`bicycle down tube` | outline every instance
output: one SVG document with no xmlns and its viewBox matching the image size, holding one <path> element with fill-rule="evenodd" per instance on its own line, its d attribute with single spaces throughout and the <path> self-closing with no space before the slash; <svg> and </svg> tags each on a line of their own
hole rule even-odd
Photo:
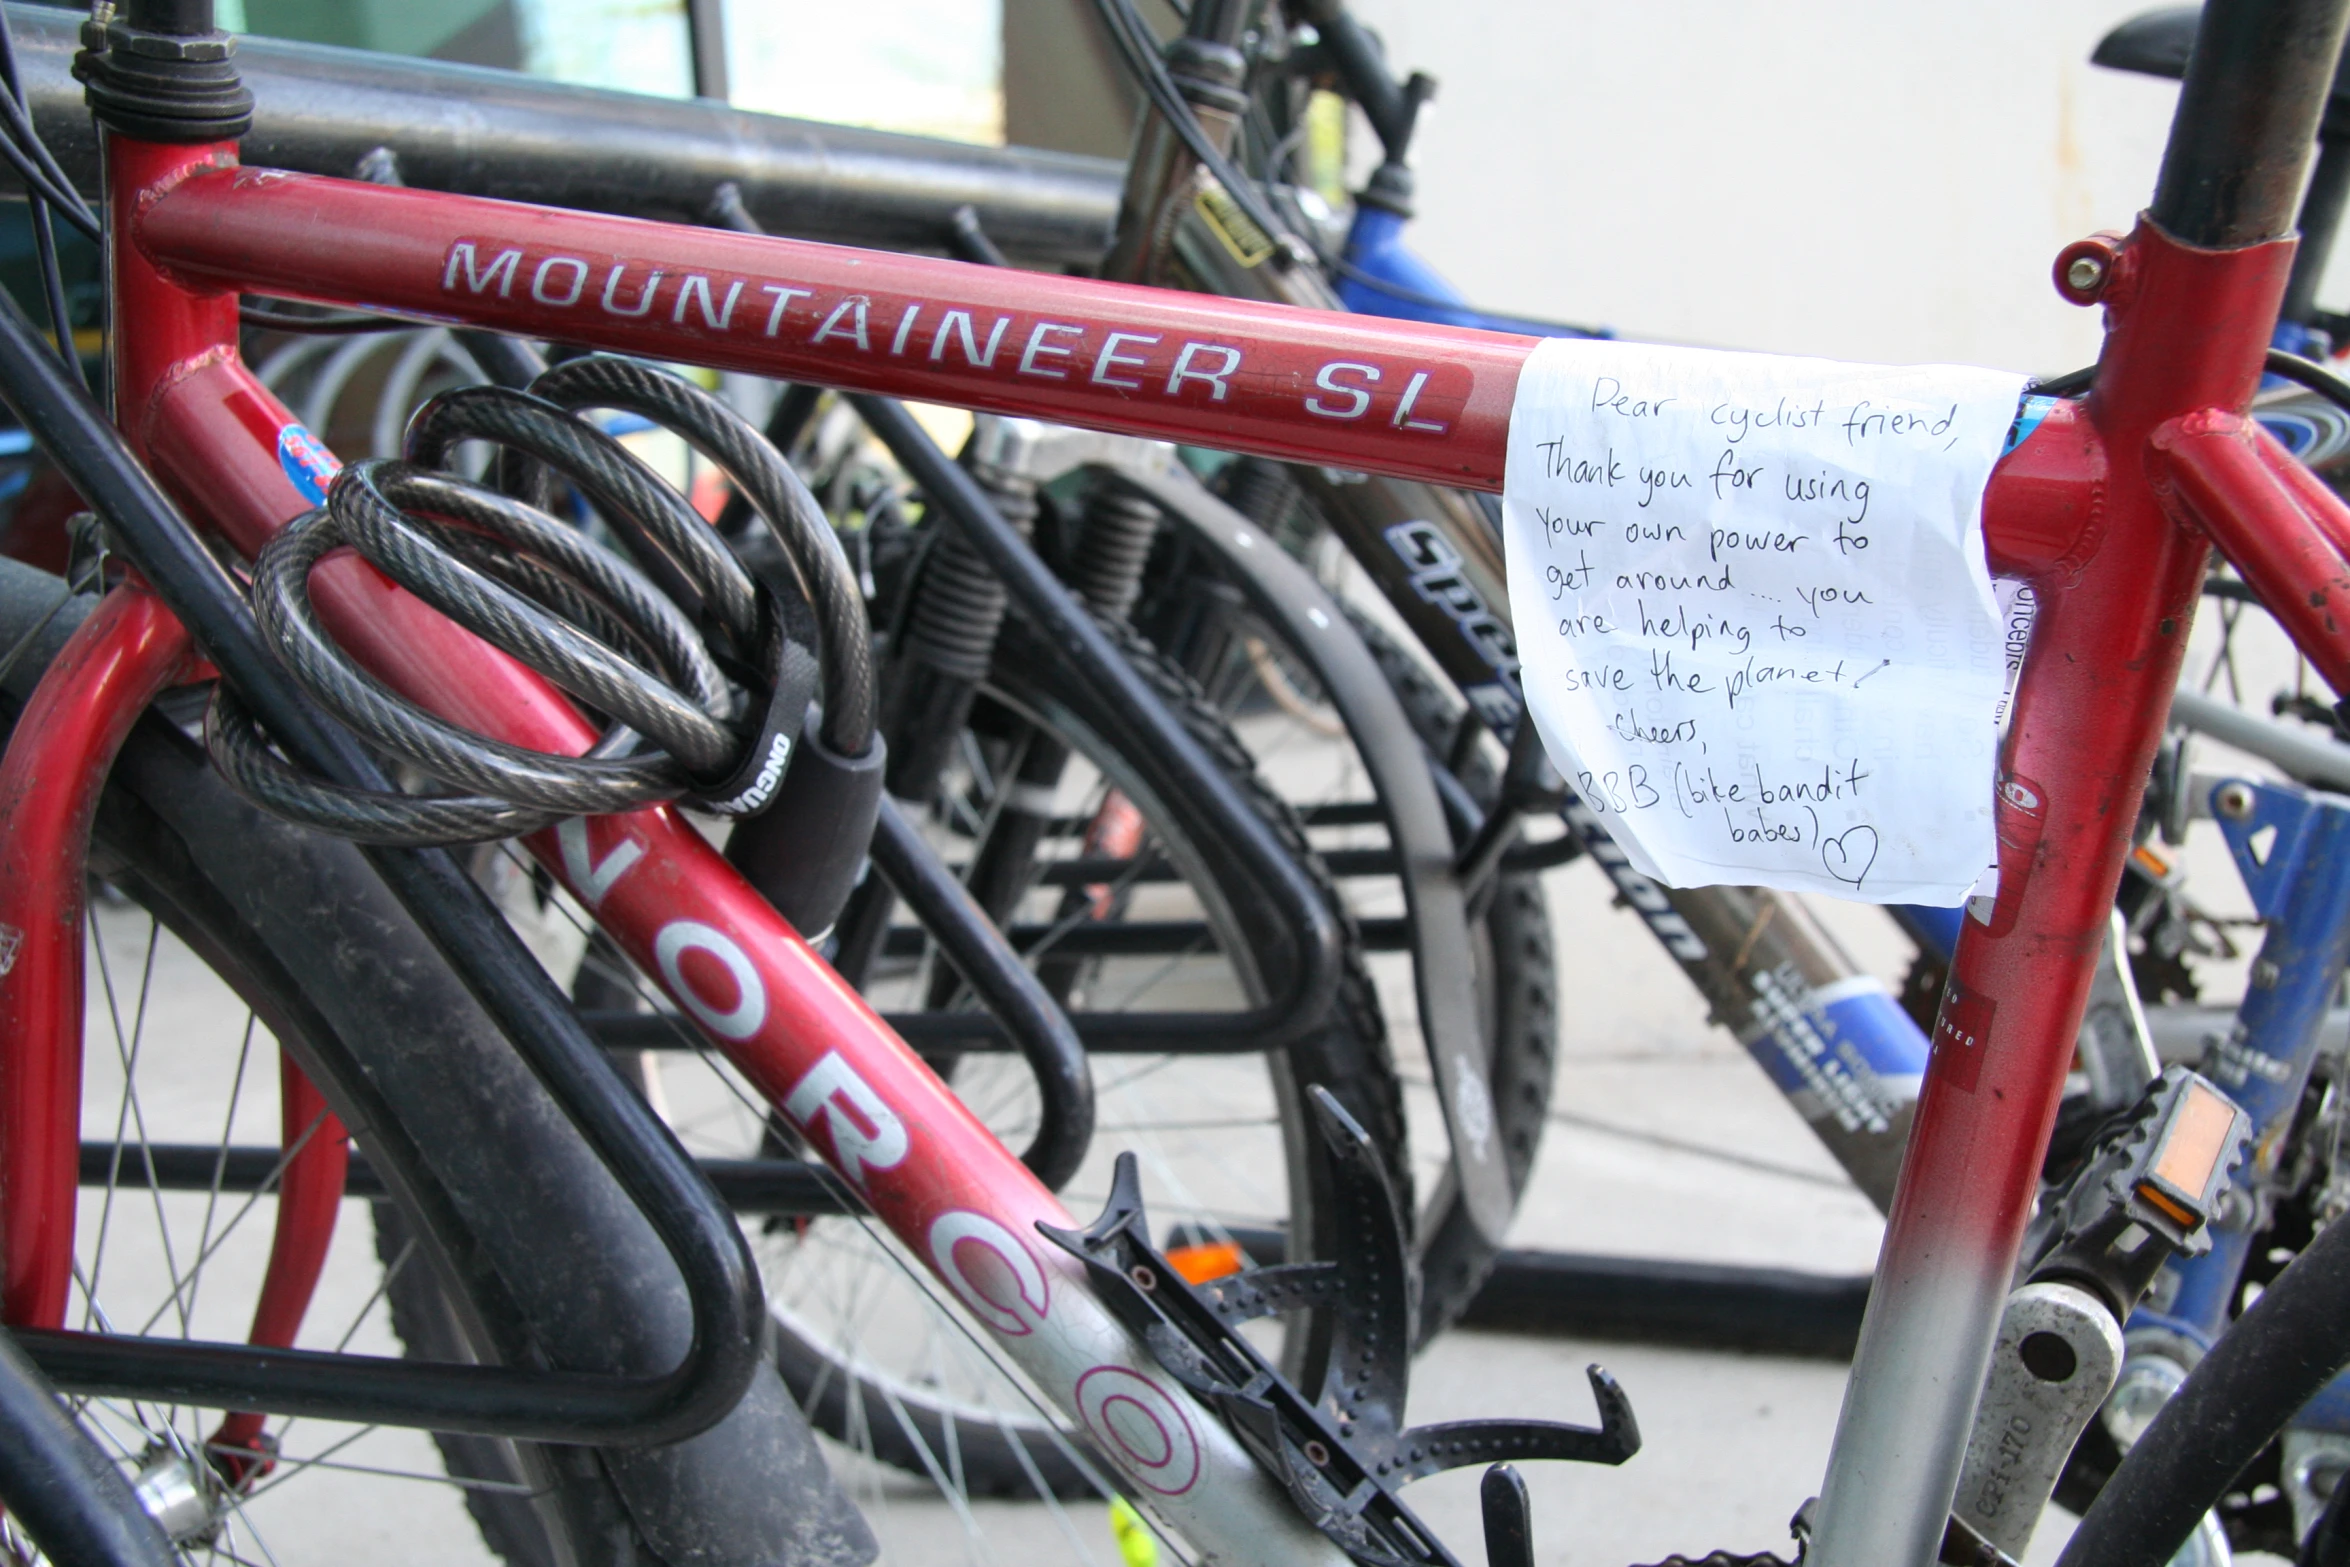
<svg viewBox="0 0 2350 1567">
<path fill-rule="evenodd" d="M 1477 488 L 1499 488 L 1511 397 L 1531 339 L 1306 312 L 235 168 L 228 147 L 171 151 L 118 142 L 111 149 L 122 309 L 141 325 L 117 386 L 128 434 L 181 496 L 247 550 L 304 502 L 289 475 L 292 420 L 236 363 L 230 296 L 236 287 L 637 353 Z M 2202 573 L 2207 546 L 2166 500 L 2222 536 L 2271 603 L 2350 589 L 2326 536 L 2350 541 L 2350 509 L 2272 465 L 2242 419 L 2293 251 L 2281 220 L 2212 234 L 2163 215 L 2099 254 L 2112 328 L 2096 395 L 2050 415 L 1996 472 L 1984 506 L 1993 570 L 2034 580 L 2044 604 L 2001 765 L 2002 882 L 1962 937 L 1830 1469 L 1815 1560 L 1840 1564 L 1926 1561 L 1940 1537 L 1975 1397 Z M 1164 1401 L 1170 1455 L 1126 1468 L 1185 1534 L 1226 1560 L 1331 1559 L 1332 1552 L 1246 1471 L 1236 1446 L 1126 1344 L 1070 1271 L 1024 1233 L 1060 1209 L 673 811 L 576 823 L 531 845 L 797 1122 L 1053 1396 L 1083 1415 L 1109 1395 Z M 526 744 L 583 746 L 586 727 L 544 688 L 351 563 L 326 563 L 316 589 L 338 632 L 382 677 L 455 719 Z M 2290 59 L 2250 84 L 2278 102 L 2257 119 L 2277 143 L 2305 147 L 2323 82 L 2303 94 Z M 2350 646 L 2316 624 L 2294 628 L 2329 681 L 2350 689 Z M 2146 466 L 2152 452 L 2181 474 L 2158 492 Z"/>
</svg>

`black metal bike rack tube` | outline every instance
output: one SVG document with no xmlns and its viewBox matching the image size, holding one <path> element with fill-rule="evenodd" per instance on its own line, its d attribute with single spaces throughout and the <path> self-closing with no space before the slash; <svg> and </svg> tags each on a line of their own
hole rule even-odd
<svg viewBox="0 0 2350 1567">
<path fill-rule="evenodd" d="M 856 393 L 849 398 L 867 425 L 1003 582 L 1016 603 L 1096 692 L 1102 712 L 1114 718 L 1118 731 L 1103 736 L 1161 792 L 1161 804 L 1211 841 L 1200 844 L 1254 882 L 1259 899 L 1233 911 L 1263 935 L 1254 953 L 1272 999 L 1244 1012 L 1178 1015 L 1192 1028 L 1204 1023 L 1261 1033 L 1267 1049 L 1295 1039 L 1324 1023 L 1336 995 L 1341 962 L 1337 915 L 1235 785 L 1165 706 L 1089 612 L 997 510 L 972 475 L 952 460 L 894 399 Z"/>
<path fill-rule="evenodd" d="M 874 863 L 977 996 L 1026 1057 L 1042 1097 L 1039 1127 L 1021 1159 L 1042 1182 L 1056 1190 L 1075 1174 L 1091 1144 L 1095 1108 L 1092 1079 L 1084 1045 L 1064 1011 L 895 804 L 884 795 L 871 844 Z"/>
<path fill-rule="evenodd" d="M 1186 471 L 1154 472 L 1114 467 L 1103 476 L 1148 499 L 1246 600 L 1304 664 L 1344 726 L 1370 787 L 1390 844 L 1385 851 L 1324 853 L 1324 864 L 1333 876 L 1364 873 L 1373 863 L 1398 879 L 1404 897 L 1416 1006 L 1452 1149 L 1453 1173 L 1476 1225 L 1494 1245 L 1502 1242 L 1515 1201 L 1501 1149 L 1478 1133 L 1475 1119 L 1495 1098 L 1481 1053 L 1459 1047 L 1480 1034 L 1484 1009 L 1477 990 L 1471 883 L 1455 871 L 1456 845 L 1429 759 L 1397 692 L 1335 598 L 1285 551 L 1255 547 L 1259 526 L 1206 491 Z M 1515 837 L 1507 821 L 1496 832 L 1492 855 L 1497 859 Z"/>
<path fill-rule="evenodd" d="M 168 1541 L 142 1508 L 123 1473 L 68 1418 L 38 1372 L 5 1331 L 0 1331 L 0 1504 L 49 1561 L 91 1567 L 168 1567 L 174 1558 Z"/>
<path fill-rule="evenodd" d="M 734 1218 L 662 1124 L 616 1075 L 555 984 L 448 851 L 369 849 L 369 862 L 516 1047 L 662 1239 L 685 1281 L 692 1307 L 692 1345 L 677 1367 L 659 1376 L 622 1376 L 496 1367 L 446 1366 L 225 1344 L 169 1342 L 26 1330 L 19 1342 L 41 1370 L 68 1391 L 576 1443 L 619 1445 L 671 1443 L 710 1427 L 732 1410 L 758 1369 L 765 1306 L 759 1276 Z M 109 527 L 116 543 L 281 744 L 311 767 L 351 785 L 381 790 L 392 785 L 354 740 L 318 715 L 267 651 L 239 589 L 82 389 L 70 383 L 17 303 L 0 294 L 0 396 Z"/>
<path fill-rule="evenodd" d="M 166 1191 L 249 1194 L 273 1190 L 281 1175 L 285 1155 L 279 1147 L 259 1145 L 146 1144 L 131 1152 L 110 1144 L 83 1143 L 80 1150 L 80 1185 Z M 858 1195 L 823 1166 L 797 1159 L 704 1159 L 696 1165 L 736 1215 L 834 1215 L 868 1211 Z M 343 1195 L 362 1201 L 389 1198 L 391 1186 L 362 1153 L 355 1153 L 348 1166 Z"/>
<path fill-rule="evenodd" d="M 1148 1054 L 1180 1055 L 1259 1054 L 1281 1048 L 1290 1035 L 1274 1032 L 1281 1019 L 1264 1020 L 1255 1012 L 1139 1012 L 1102 1014 L 1078 1013 L 1067 1019 L 1072 1036 L 1087 1055 Z M 909 1046 L 926 1055 L 1030 1049 L 990 1011 L 924 1011 L 883 1013 L 883 1019 Z M 607 1049 L 700 1051 L 703 1047 L 681 1020 L 669 1014 L 593 1012 L 582 1015 L 594 1035 Z M 1181 950 L 1195 953 L 1201 946 L 1195 941 Z"/>
<path fill-rule="evenodd" d="M 748 213 L 772 231 L 796 237 L 943 253 L 951 249 L 956 210 L 969 206 L 994 242 L 1020 264 L 1054 266 L 1095 261 L 1108 247 L 1124 169 L 1115 161 L 1030 149 L 986 147 L 751 113 L 708 100 L 675 100 L 568 85 L 510 72 L 256 37 L 238 39 L 237 65 L 256 106 L 242 156 L 254 165 L 347 177 L 378 146 L 391 151 L 408 186 L 697 224 L 721 186 L 733 183 Z M 80 85 L 68 75 L 82 12 L 18 4 L 7 8 L 35 128 L 78 188 L 94 198 L 99 188 L 98 149 Z M 13 173 L 0 166 L 0 189 L 16 189 Z"/>
</svg>

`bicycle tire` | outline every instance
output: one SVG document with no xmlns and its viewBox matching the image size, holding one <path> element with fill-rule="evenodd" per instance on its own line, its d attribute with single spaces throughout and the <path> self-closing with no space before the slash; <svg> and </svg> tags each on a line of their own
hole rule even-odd
<svg viewBox="0 0 2350 1567">
<path fill-rule="evenodd" d="M 222 894 L 197 867 L 197 856 L 167 840 L 170 828 L 135 795 L 111 785 L 99 813 L 92 854 L 93 867 L 187 943 L 265 1019 L 286 1048 L 316 1065 L 321 1082 L 337 1079 L 336 1058 L 347 1056 L 346 1046 L 306 1002 L 274 953 L 235 917 Z M 498 1467 L 472 1470 L 475 1478 L 529 1484 L 538 1500 L 530 1509 L 539 1555 L 508 1558 L 520 1561 L 555 1560 L 626 1567 L 643 1560 L 633 1546 L 599 1552 L 582 1548 L 594 1531 L 579 1527 L 589 1519 L 625 1519 L 626 1513 L 602 1476 L 556 1476 L 541 1460 L 510 1444 L 474 1439 L 484 1451 L 499 1450 Z M 432 1275 L 452 1269 L 409 1269 L 398 1279 L 448 1313 L 447 1283 Z M 169 737 L 144 724 L 129 745 L 166 754 L 172 747 Z M 501 1302 L 474 1298 L 467 1306 L 485 1317 L 502 1317 Z M 363 1132 L 358 1139 L 372 1157 L 382 1159 L 381 1140 Z M 509 1320 L 489 1329 L 493 1333 L 518 1334 L 520 1325 Z M 136 767 L 154 768 L 157 756 L 129 758 Z M 458 1344 L 444 1343 L 442 1358 L 471 1358 L 455 1354 Z M 545 1554 L 559 1540 L 567 1555 L 557 1558 Z M 436 1236 L 431 1244 L 445 1255 L 448 1243 Z M 482 1493 L 468 1490 L 469 1510 Z"/>
<path fill-rule="evenodd" d="M 864 1372 L 840 1362 L 779 1314 L 776 1352 L 780 1371 L 817 1430 L 902 1470 L 923 1473 L 926 1454 L 953 1453 L 970 1496 L 1032 1496 L 1040 1481 L 1057 1497 L 1092 1496 L 1095 1485 L 1070 1451 L 1033 1421 L 1010 1422 L 897 1385 L 885 1388 Z M 1389 1060 L 1377 1000 L 1350 921 L 1339 999 L 1331 1021 L 1268 1062 L 1290 1107 L 1288 1149 L 1292 1171 L 1305 1170 L 1305 1202 L 1291 1201 L 1308 1231 L 1316 1230 L 1314 1188 L 1328 1177 L 1302 1107 L 1305 1085 L 1326 1086 L 1365 1126 L 1388 1157 L 1390 1178 L 1407 1215 L 1412 1210 L 1400 1083 Z M 1336 893 L 1293 812 L 1257 775 L 1249 755 L 1194 682 L 1132 630 L 1104 621 L 1105 630 L 1215 761 L 1234 778 L 1259 813 L 1337 907 Z M 1057 720 L 1061 731 L 1094 728 L 1095 700 L 1062 659 L 1050 655 L 1038 634 L 1016 615 L 1006 622 L 984 697 Z M 1327 1348 L 1309 1325 L 1285 1369 L 1310 1387 Z M 1335 1236 L 1311 1232 L 1296 1257 L 1331 1257 Z M 860 1421 L 857 1411 L 887 1408 L 896 1419 Z"/>
<path fill-rule="evenodd" d="M 1522 1196 L 1539 1152 L 1555 1078 L 1558 1025 L 1557 957 L 1540 873 L 1501 874 L 1484 915 L 1471 928 L 1480 950 L 1489 1052 L 1488 1074 L 1513 1202 Z M 1484 1237 L 1451 1190 L 1440 1192 L 1421 1219 L 1418 1256 L 1422 1279 L 1417 1348 L 1423 1348 L 1464 1313 L 1496 1263 L 1502 1248 Z M 1436 756 L 1448 752 L 1465 709 L 1403 646 L 1366 616 L 1348 616 L 1399 698 L 1419 740 Z M 1474 753 L 1459 779 L 1481 806 L 1490 807 L 1499 789 L 1499 769 L 1483 751 Z"/>
<path fill-rule="evenodd" d="M 1529 1179 L 1548 1113 L 1557 1047 L 1558 982 L 1548 906 L 1537 873 L 1500 877 L 1486 909 L 1467 932 L 1475 959 L 1488 1080 L 1513 1208 Z M 1285 638 L 1246 608 L 1230 584 L 1189 550 L 1160 549 L 1136 620 L 1188 651 L 1183 665 L 1232 713 L 1269 704 L 1332 739 L 1346 739 L 1342 718 L 1311 711 L 1318 699 L 1306 661 L 1292 659 Z M 1463 1208 L 1448 1166 L 1430 1184 L 1416 1227 L 1420 1283 L 1415 1350 L 1423 1349 L 1464 1313 L 1501 1255 Z M 1340 598 L 1340 608 L 1394 692 L 1417 739 L 1433 758 L 1451 755 L 1467 705 L 1441 676 L 1433 674 L 1381 625 Z M 1272 465 L 1244 464 L 1227 471 L 1226 499 L 1292 554 L 1311 562 L 1334 537 L 1314 505 L 1279 481 L 1266 486 Z M 1480 805 L 1490 805 L 1499 782 L 1496 762 L 1484 750 L 1472 750 L 1459 779 Z"/>
<path fill-rule="evenodd" d="M 528 1198 L 457 1190 L 440 1179 L 448 1132 L 393 1113 L 398 1075 L 440 1077 L 443 1092 L 459 1094 L 484 1063 L 432 1024 L 445 1020 L 426 995 L 408 1020 L 376 1019 L 361 1040 L 347 1026 L 353 985 L 318 953 L 340 949 L 379 972 L 452 976 L 355 852 L 267 818 L 234 795 L 211 768 L 199 743 L 151 712 L 127 740 L 98 804 L 90 849 L 90 872 L 151 913 L 245 1004 L 326 1095 L 391 1191 L 397 1230 L 416 1236 L 425 1266 L 394 1273 L 412 1305 L 428 1301 L 448 1328 L 433 1345 L 440 1359 L 527 1361 L 543 1337 L 493 1261 L 514 1272 L 511 1240 L 484 1243 L 484 1214 L 502 1214 L 515 1233 L 529 1233 Z M 526 1494 L 506 1498 L 503 1539 L 484 1528 L 492 1548 L 527 1567 L 650 1567 L 686 1557 L 653 1548 L 624 1487 L 596 1450 L 471 1439 Z M 64 589 L 55 577 L 0 561 L 0 648 L 28 647 L 7 675 L 0 730 L 8 729 L 42 669 L 94 600 L 72 601 L 43 628 Z M 548 1224 L 540 1244 L 551 1268 L 582 1239 L 576 1228 Z M 511 1106 L 519 1141 L 540 1142 L 551 1123 Z M 444 1054 L 396 1048 L 411 1025 L 432 1033 Z"/>
</svg>

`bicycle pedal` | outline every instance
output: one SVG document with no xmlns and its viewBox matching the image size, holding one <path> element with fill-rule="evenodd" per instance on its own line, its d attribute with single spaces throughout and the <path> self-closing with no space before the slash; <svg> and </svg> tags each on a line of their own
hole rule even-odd
<svg viewBox="0 0 2350 1567">
<path fill-rule="evenodd" d="M 2251 1143 L 2251 1120 L 2236 1103 L 2201 1074 L 2176 1066 L 2166 1069 L 2135 1106 L 2109 1125 L 2061 1191 L 2045 1199 L 2028 1254 L 2038 1259 L 2026 1271 L 2030 1282 L 2067 1281 L 2085 1285 L 2104 1297 L 2118 1321 L 2127 1317 L 2168 1257 L 2200 1255 L 2212 1246 L 2209 1230 Z"/>
<path fill-rule="evenodd" d="M 1396 1493 L 1413 1479 L 1470 1464 L 1548 1459 L 1619 1464 L 1636 1452 L 1641 1442 L 1627 1395 L 1602 1367 L 1587 1368 L 1602 1421 L 1597 1429 L 1544 1421 L 1460 1421 L 1399 1430 L 1410 1344 L 1409 1275 L 1397 1209 L 1370 1137 L 1326 1091 L 1316 1087 L 1310 1096 L 1337 1167 L 1334 1200 L 1340 1231 L 1353 1239 L 1347 1260 L 1265 1268 L 1193 1286 L 1152 1246 L 1135 1156 L 1121 1153 L 1103 1213 L 1082 1232 L 1039 1225 L 1040 1232 L 1084 1263 L 1095 1294 L 1143 1343 L 1160 1365 L 1215 1411 L 1321 1532 L 1367 1567 L 1459 1567 Z M 1334 1307 L 1330 1371 L 1316 1397 L 1284 1378 L 1238 1331 L 1239 1324 L 1284 1309 L 1327 1301 Z"/>
</svg>

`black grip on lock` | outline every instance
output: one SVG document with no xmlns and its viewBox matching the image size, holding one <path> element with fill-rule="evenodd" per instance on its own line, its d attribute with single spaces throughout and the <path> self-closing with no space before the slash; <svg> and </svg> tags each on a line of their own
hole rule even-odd
<svg viewBox="0 0 2350 1567">
<path fill-rule="evenodd" d="M 829 932 L 862 875 L 880 805 L 886 762 L 886 748 L 878 735 L 862 757 L 843 757 L 824 742 L 818 704 L 810 703 L 801 736 L 779 790 L 762 814 L 738 823 L 726 846 L 726 857 L 795 928 L 812 941 Z"/>
<path fill-rule="evenodd" d="M 819 684 L 819 666 L 815 656 L 803 643 L 770 626 L 766 681 L 749 680 L 725 659 L 719 665 L 755 692 L 762 682 L 768 687 L 765 706 L 752 716 L 755 724 L 737 762 L 721 777 L 699 780 L 691 802 L 721 815 L 748 817 L 764 812 L 782 797 L 781 786 L 796 763 L 797 749 L 815 734 L 800 729 L 803 716 L 821 711 L 810 699 Z"/>
</svg>

